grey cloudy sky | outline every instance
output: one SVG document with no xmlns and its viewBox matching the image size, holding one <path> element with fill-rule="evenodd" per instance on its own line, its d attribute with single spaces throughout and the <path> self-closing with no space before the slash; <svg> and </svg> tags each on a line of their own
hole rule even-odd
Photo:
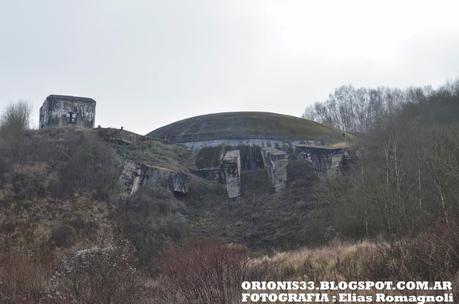
<svg viewBox="0 0 459 304">
<path fill-rule="evenodd" d="M 257 0 L 31 0 L 0 0 L 0 108 L 16 100 L 26 100 L 33 104 L 35 125 L 38 119 L 38 109 L 48 94 L 66 94 L 92 97 L 98 101 L 96 124 L 124 128 L 143 134 L 175 120 L 205 113 L 248 110 L 279 112 L 299 116 L 307 105 L 326 98 L 336 87 L 347 83 L 356 86 L 387 86 L 438 85 L 459 76 L 459 4 L 457 0 L 416 1 L 412 0 L 357 1 Z"/>
</svg>

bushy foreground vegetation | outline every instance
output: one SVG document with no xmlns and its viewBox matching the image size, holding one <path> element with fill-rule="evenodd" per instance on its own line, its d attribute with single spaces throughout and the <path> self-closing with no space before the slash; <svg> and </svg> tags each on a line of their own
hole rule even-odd
<svg viewBox="0 0 459 304">
<path fill-rule="evenodd" d="M 376 242 L 342 243 L 336 240 L 329 245 L 314 249 L 304 249 L 287 252 L 281 252 L 268 256 L 252 256 L 246 248 L 217 241 L 203 240 L 191 240 L 174 249 L 167 250 L 158 258 L 159 276 L 153 280 L 136 268 L 132 248 L 122 243 L 77 250 L 53 262 L 37 264 L 33 256 L 20 252 L 5 252 L 0 257 L 0 298 L 5 303 L 173 303 L 181 304 L 194 303 L 200 304 L 215 303 L 239 303 L 241 296 L 241 282 L 247 280 L 311 280 L 315 281 L 364 280 L 378 281 L 451 280 L 456 294 L 459 287 L 458 266 L 459 234 L 451 232 L 442 224 L 414 238 L 405 238 L 392 242 Z"/>
</svg>

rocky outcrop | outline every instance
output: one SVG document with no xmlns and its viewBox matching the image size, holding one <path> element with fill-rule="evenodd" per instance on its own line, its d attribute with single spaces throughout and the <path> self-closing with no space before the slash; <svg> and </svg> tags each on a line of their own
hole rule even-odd
<svg viewBox="0 0 459 304">
<path fill-rule="evenodd" d="M 240 196 L 240 190 L 241 186 L 240 177 L 241 168 L 240 159 L 240 154 L 239 150 L 232 150 L 226 152 L 222 160 L 222 169 L 224 173 L 225 177 L 226 186 L 229 199 L 230 198 L 236 198 Z"/>
<path fill-rule="evenodd" d="M 287 179 L 288 153 L 274 148 L 264 148 L 261 150 L 263 158 L 263 161 L 266 168 L 271 181 L 274 192 L 278 192 L 286 187 Z"/>
<path fill-rule="evenodd" d="M 165 184 L 172 192 L 185 194 L 188 192 L 191 180 L 191 176 L 185 173 L 177 172 L 164 168 L 154 166 L 150 166 L 137 161 L 127 161 L 125 164 L 120 177 L 120 182 L 124 193 L 128 195 L 132 195 L 142 187 L 150 185 L 156 185 Z"/>
</svg>

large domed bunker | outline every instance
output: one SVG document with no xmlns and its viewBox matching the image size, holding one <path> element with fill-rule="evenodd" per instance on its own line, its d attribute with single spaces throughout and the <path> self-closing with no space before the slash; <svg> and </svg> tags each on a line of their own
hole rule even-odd
<svg viewBox="0 0 459 304">
<path fill-rule="evenodd" d="M 343 140 L 342 132 L 334 128 L 308 120 L 292 116 L 266 112 L 226 112 L 193 117 L 178 121 L 159 128 L 147 134 L 147 136 L 163 140 L 169 143 L 179 143 L 184 144 L 191 148 L 197 149 L 207 146 L 214 146 L 222 144 L 237 145 L 241 144 L 264 145 L 287 143 L 300 143 L 320 145 L 332 144 Z"/>
<path fill-rule="evenodd" d="M 308 120 L 292 116 L 266 112 L 226 112 L 192 117 L 169 124 L 150 132 L 147 136 L 171 144 L 179 144 L 184 145 L 194 151 L 196 168 L 195 173 L 203 177 L 226 183 L 229 197 L 240 197 L 241 188 L 250 178 L 250 174 L 264 172 L 265 177 L 269 178 L 273 191 L 278 192 L 286 187 L 289 168 L 298 167 L 297 161 L 319 174 L 329 174 L 336 171 L 344 156 L 344 150 L 333 146 L 338 143 L 344 141 L 343 133 L 338 129 Z M 260 174 L 251 179 L 259 180 L 263 179 Z"/>
</svg>

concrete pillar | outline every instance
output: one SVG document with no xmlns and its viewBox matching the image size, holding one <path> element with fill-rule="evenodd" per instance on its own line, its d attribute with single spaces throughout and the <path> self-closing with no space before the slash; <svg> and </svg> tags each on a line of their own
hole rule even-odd
<svg viewBox="0 0 459 304">
<path fill-rule="evenodd" d="M 287 179 L 288 153 L 274 148 L 263 148 L 262 153 L 263 161 L 266 168 L 271 181 L 274 192 L 278 192 L 286 187 Z"/>
<path fill-rule="evenodd" d="M 345 154 L 341 151 L 336 151 L 331 155 L 330 166 L 327 171 L 327 175 L 330 177 L 333 177 L 337 175 L 340 171 L 340 167 L 343 161 L 344 155 Z"/>
<path fill-rule="evenodd" d="M 185 194 L 188 192 L 191 180 L 191 176 L 185 173 L 179 172 L 171 172 L 169 176 L 168 183 L 169 189 L 174 192 L 179 193 Z"/>
<path fill-rule="evenodd" d="M 225 177 L 226 186 L 229 199 L 230 198 L 235 198 L 240 196 L 240 190 L 241 186 L 240 179 L 240 172 L 241 168 L 240 159 L 240 154 L 239 150 L 232 150 L 226 152 L 222 160 L 222 169 L 224 173 Z"/>
</svg>

